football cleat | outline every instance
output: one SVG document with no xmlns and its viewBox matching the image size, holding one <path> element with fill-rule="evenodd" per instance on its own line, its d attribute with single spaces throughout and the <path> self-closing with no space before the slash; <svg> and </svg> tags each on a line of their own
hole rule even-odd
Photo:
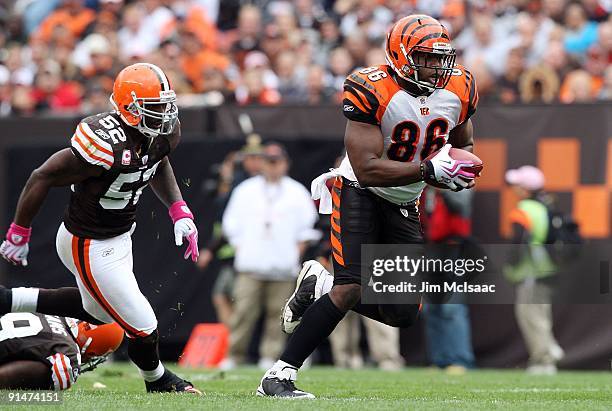
<svg viewBox="0 0 612 411">
<path fill-rule="evenodd" d="M 285 333 L 290 334 L 294 332 L 295 328 L 299 325 L 303 315 L 308 308 L 317 300 L 330 289 L 333 282 L 333 276 L 318 262 L 314 260 L 305 261 L 298 276 L 295 290 L 285 304 L 281 313 L 281 328 Z"/>
<path fill-rule="evenodd" d="M 194 387 L 192 383 L 182 379 L 167 369 L 165 369 L 164 374 L 158 380 L 151 382 L 145 381 L 145 384 L 147 392 L 169 392 L 190 393 L 200 395 L 204 394 L 201 391 Z"/>
<path fill-rule="evenodd" d="M 257 396 L 268 397 L 273 397 L 289 399 L 315 399 L 314 395 L 300 390 L 295 387 L 295 381 L 297 378 L 297 368 L 287 366 L 279 370 L 269 369 L 262 379 L 256 393 Z"/>
</svg>

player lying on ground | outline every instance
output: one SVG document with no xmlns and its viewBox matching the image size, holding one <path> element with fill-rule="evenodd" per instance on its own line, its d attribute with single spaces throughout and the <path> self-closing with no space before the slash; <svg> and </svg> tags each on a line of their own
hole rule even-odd
<svg viewBox="0 0 612 411">
<path fill-rule="evenodd" d="M 131 234 L 134 229 L 137 203 L 143 189 L 150 184 L 157 197 L 167 206 L 173 223 L 176 244 L 181 246 L 185 237 L 189 243 L 184 257 L 196 261 L 198 253 L 197 241 L 198 235 L 191 212 L 182 198 L 168 156 L 178 145 L 181 134 L 175 95 L 164 72 L 153 64 L 139 63 L 124 68 L 117 76 L 111 97 L 115 110 L 87 117 L 80 122 L 71 140 L 71 146 L 54 154 L 30 176 L 20 197 L 13 222 L 0 249 L 0 256 L 17 265 L 26 266 L 32 222 L 51 187 L 72 187 L 71 197 L 56 239 L 57 252 L 64 265 L 74 274 L 78 288 L 44 290 L 19 288 L 12 291 L 12 302 L 23 309 L 105 323 L 116 322 L 124 329 L 128 338 L 128 355 L 139 369 L 148 392 L 171 391 L 201 393 L 190 384 L 163 367 L 159 359 L 157 319 L 149 302 L 139 289 L 133 270 Z"/>
<path fill-rule="evenodd" d="M 343 112 L 348 119 L 345 137 L 347 155 L 338 169 L 324 175 L 313 182 L 313 187 L 324 189 L 324 180 L 336 175 L 330 205 L 320 205 L 331 210 L 331 239 L 334 269 L 333 287 L 328 287 L 330 274 L 317 262 L 306 262 L 298 279 L 296 291 L 285 307 L 283 314 L 283 328 L 292 334 L 280 359 L 262 378 L 256 394 L 264 396 L 310 398 L 314 396 L 295 387 L 297 371 L 309 355 L 332 331 L 349 309 L 393 327 L 407 327 L 414 323 L 419 312 L 419 305 L 366 305 L 361 303 L 361 244 L 419 244 L 422 239 L 417 201 L 425 185 L 429 183 L 455 190 L 472 188 L 476 174 L 469 170 L 475 164 L 455 160 L 449 155 L 450 145 L 470 151 L 473 145 L 471 116 L 475 111 L 478 99 L 474 78 L 465 68 L 454 64 L 455 56 L 447 31 L 437 20 L 425 15 L 412 15 L 399 20 L 388 33 L 385 48 L 388 65 L 366 68 L 349 75 L 344 84 Z M 428 159 L 438 149 L 438 154 Z"/>
<path fill-rule="evenodd" d="M 97 326 L 70 318 L 35 313 L 22 312 L 6 314 L 0 317 L 0 389 L 25 389 L 64 390 L 69 388 L 74 384 L 81 373 L 91 370 L 104 361 L 109 354 L 117 349 L 123 340 L 124 331 L 115 323 Z"/>
</svg>

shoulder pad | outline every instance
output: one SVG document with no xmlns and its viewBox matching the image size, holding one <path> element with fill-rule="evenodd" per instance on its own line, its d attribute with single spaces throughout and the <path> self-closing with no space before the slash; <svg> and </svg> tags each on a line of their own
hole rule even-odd
<svg viewBox="0 0 612 411">
<path fill-rule="evenodd" d="M 379 125 L 385 110 L 390 99 L 400 88 L 391 77 L 391 73 L 388 66 L 382 65 L 367 68 L 356 71 L 350 74 L 344 82 L 343 107 L 344 115 L 351 120 L 377 125 Z"/>
<path fill-rule="evenodd" d="M 446 87 L 446 90 L 450 91 L 456 95 L 461 101 L 461 107 L 462 107 L 459 120 L 459 124 L 463 123 L 475 113 L 478 102 L 478 93 L 475 79 L 471 72 L 461 65 L 457 64 L 454 69 L 450 80 Z"/>
</svg>

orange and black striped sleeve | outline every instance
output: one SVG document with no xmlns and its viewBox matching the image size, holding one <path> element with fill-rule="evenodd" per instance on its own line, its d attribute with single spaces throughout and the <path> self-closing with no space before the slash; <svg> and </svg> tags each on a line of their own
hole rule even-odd
<svg viewBox="0 0 612 411">
<path fill-rule="evenodd" d="M 344 116 L 350 120 L 360 122 L 376 125 L 380 125 L 380 104 L 377 91 L 374 86 L 356 72 L 348 76 L 344 82 L 343 103 L 343 110 Z"/>
<path fill-rule="evenodd" d="M 479 98 L 475 79 L 473 75 L 466 69 L 464 69 L 465 76 L 466 90 L 466 97 L 465 108 L 462 112 L 463 116 L 462 123 L 466 121 L 476 112 L 476 110 Z"/>
</svg>

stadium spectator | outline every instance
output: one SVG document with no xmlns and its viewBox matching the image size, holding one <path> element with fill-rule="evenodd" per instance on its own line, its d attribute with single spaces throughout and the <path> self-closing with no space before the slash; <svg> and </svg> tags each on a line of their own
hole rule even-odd
<svg viewBox="0 0 612 411">
<path fill-rule="evenodd" d="M 257 7 L 250 5 L 244 5 L 240 10 L 238 17 L 238 24 L 237 29 L 234 33 L 230 34 L 231 38 L 231 50 L 235 62 L 241 67 L 245 56 L 248 52 L 260 49 L 260 38 L 262 34 L 262 19 L 261 12 Z"/>
<path fill-rule="evenodd" d="M 497 83 L 497 93 L 499 101 L 508 104 L 518 102 L 520 93 L 519 88 L 519 79 L 525 67 L 524 50 L 523 48 L 515 48 L 509 51 L 503 74 Z"/>
<path fill-rule="evenodd" d="M 40 111 L 53 110 L 57 111 L 74 110 L 78 108 L 80 104 L 80 92 L 76 83 L 64 82 L 62 79 L 61 68 L 57 62 L 50 60 L 43 64 L 36 76 L 35 81 L 35 86 L 32 92 L 32 96 L 35 102 L 35 110 Z"/>
<path fill-rule="evenodd" d="M 42 23 L 36 32 L 35 37 L 45 42 L 51 41 L 58 29 L 65 28 L 70 35 L 76 38 L 80 37 L 90 25 L 94 22 L 96 15 L 94 11 L 84 6 L 84 0 L 63 0 L 60 8 L 52 12 Z"/>
<path fill-rule="evenodd" d="M 369 40 L 374 41 L 381 40 L 385 35 L 389 27 L 393 20 L 393 14 L 389 9 L 385 7 L 377 0 L 359 0 L 355 8 L 343 16 L 340 28 L 342 33 L 345 38 L 350 38 L 357 32 L 363 32 Z"/>
<path fill-rule="evenodd" d="M 355 66 L 354 62 L 349 52 L 344 47 L 339 47 L 331 51 L 329 59 L 329 67 L 332 78 L 332 84 L 335 89 L 341 91 L 346 77 Z"/>
<path fill-rule="evenodd" d="M 286 175 L 289 167 L 289 160 L 283 147 L 275 143 L 265 145 L 262 175 L 248 179 L 236 187 L 231 196 L 223 217 L 223 230 L 230 243 L 236 250 L 234 266 L 238 274 L 234 289 L 234 309 L 230 322 L 231 327 L 229 357 L 224 366 L 229 367 L 244 361 L 248 343 L 259 316 L 265 310 L 265 320 L 261 348 L 260 367 L 265 368 L 272 364 L 283 348 L 284 338 L 278 324 L 278 315 L 294 287 L 295 277 L 299 271 L 298 265 L 307 241 L 315 239 L 313 227 L 317 218 L 317 214 L 309 192 L 300 184 Z"/>
<path fill-rule="evenodd" d="M 132 56 L 144 57 L 154 51 L 159 45 L 159 35 L 152 35 L 150 27 L 145 26 L 145 10 L 138 4 L 134 4 L 126 7 L 123 13 L 122 27 L 117 34 L 120 46 L 119 53 L 119 57 L 125 60 L 134 57 Z"/>
<path fill-rule="evenodd" d="M 306 81 L 306 89 L 301 101 L 310 105 L 314 105 L 326 103 L 333 101 L 336 94 L 337 94 L 335 89 L 327 85 L 324 67 L 317 65 L 312 65 L 308 70 Z"/>
<path fill-rule="evenodd" d="M 552 301 L 552 287 L 550 281 L 555 272 L 554 266 L 548 253 L 542 246 L 549 243 L 550 232 L 549 223 L 552 206 L 551 198 L 543 190 L 545 178 L 540 170 L 532 166 L 523 166 L 517 169 L 506 171 L 505 180 L 513 189 L 519 200 L 516 208 L 511 211 L 510 216 L 513 232 L 512 244 L 525 244 L 528 248 L 516 253 L 511 258 L 511 265 L 505 268 L 505 273 L 516 285 L 515 315 L 529 353 L 529 364 L 527 371 L 533 374 L 555 374 L 557 370 L 556 364 L 565 354 L 553 335 Z"/>
<path fill-rule="evenodd" d="M 521 102 L 526 103 L 551 103 L 557 99 L 559 87 L 559 78 L 553 69 L 546 65 L 541 65 L 530 69 L 521 75 L 520 82 L 520 92 Z"/>
<path fill-rule="evenodd" d="M 195 92 L 200 92 L 204 89 L 203 78 L 202 74 L 206 68 L 213 67 L 221 70 L 225 70 L 229 67 L 230 63 L 229 59 L 223 55 L 211 50 L 205 49 L 197 33 L 187 28 L 180 31 L 180 41 L 182 52 L 181 63 L 181 67 L 192 87 Z"/>
<path fill-rule="evenodd" d="M 601 85 L 601 81 L 595 78 L 585 70 L 580 69 L 569 73 L 561 86 L 560 95 L 560 101 L 564 103 L 571 103 L 590 102 L 594 101 L 599 92 Z"/>
<path fill-rule="evenodd" d="M 587 20 L 586 9 L 579 3 L 570 3 L 565 12 L 565 25 L 567 29 L 565 40 L 565 48 L 569 53 L 581 58 L 585 54 L 589 47 L 597 41 L 597 23 Z"/>
<path fill-rule="evenodd" d="M 605 71 L 604 82 L 602 88 L 598 97 L 601 100 L 612 100 L 612 66 L 608 66 Z"/>
<path fill-rule="evenodd" d="M 242 105 L 256 104 L 265 105 L 275 105 L 281 103 L 281 95 L 276 89 L 270 88 L 265 85 L 262 70 L 256 68 L 244 70 L 242 77 L 242 84 L 236 88 L 236 101 Z"/>
<path fill-rule="evenodd" d="M 278 90 L 281 95 L 283 102 L 293 102 L 298 101 L 303 92 L 302 93 L 305 77 L 305 67 L 296 66 L 297 55 L 291 51 L 283 51 L 277 58 L 275 66 L 279 81 Z"/>
</svg>

